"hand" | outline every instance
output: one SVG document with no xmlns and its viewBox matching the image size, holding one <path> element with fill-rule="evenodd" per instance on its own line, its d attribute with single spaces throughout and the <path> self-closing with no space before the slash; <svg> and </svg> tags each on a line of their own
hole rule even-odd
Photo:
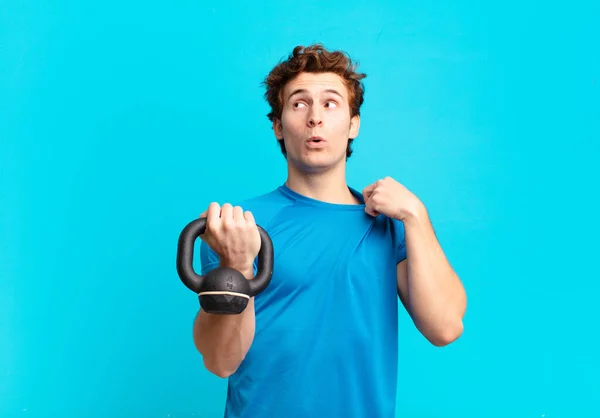
<svg viewBox="0 0 600 418">
<path fill-rule="evenodd" d="M 404 186 L 390 177 L 385 177 L 370 185 L 363 189 L 363 195 L 366 205 L 365 212 L 372 216 L 377 216 L 380 214 L 402 221 L 411 216 L 416 216 L 424 211 L 424 206 L 418 198 Z"/>
<path fill-rule="evenodd" d="M 234 207 L 227 203 L 220 207 L 219 203 L 214 202 L 209 205 L 208 209 L 199 216 L 207 218 L 205 232 L 200 237 L 220 258 L 221 265 L 233 268 L 242 271 L 253 269 L 253 263 L 261 247 L 261 241 L 259 232 L 251 211 L 244 211 L 238 206 Z"/>
</svg>

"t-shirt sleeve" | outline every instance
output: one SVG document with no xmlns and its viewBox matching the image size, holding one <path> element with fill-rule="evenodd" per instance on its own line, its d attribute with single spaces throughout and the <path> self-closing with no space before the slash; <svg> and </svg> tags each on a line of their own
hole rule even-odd
<svg viewBox="0 0 600 418">
<path fill-rule="evenodd" d="M 395 248 L 396 263 L 399 263 L 407 258 L 406 250 L 405 235 L 404 225 L 402 222 L 392 218 L 393 239 Z"/>
</svg>

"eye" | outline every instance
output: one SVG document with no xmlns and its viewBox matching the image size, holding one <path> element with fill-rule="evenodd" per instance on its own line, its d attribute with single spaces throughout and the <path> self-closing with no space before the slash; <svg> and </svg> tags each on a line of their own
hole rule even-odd
<svg viewBox="0 0 600 418">
<path fill-rule="evenodd" d="M 337 107 L 337 103 L 334 101 L 330 101 L 326 103 L 326 106 L 331 107 L 329 108 L 336 107 Z"/>
<path fill-rule="evenodd" d="M 294 107 L 298 108 L 305 105 L 303 102 L 296 102 L 295 104 L 294 102 Z"/>
</svg>

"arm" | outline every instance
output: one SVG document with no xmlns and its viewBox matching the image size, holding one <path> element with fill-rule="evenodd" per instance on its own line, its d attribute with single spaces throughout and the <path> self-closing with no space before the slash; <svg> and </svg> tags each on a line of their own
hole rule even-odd
<svg viewBox="0 0 600 418">
<path fill-rule="evenodd" d="M 466 293 L 457 275 L 450 265 L 436 237 L 425 208 L 422 206 L 417 210 L 403 218 L 407 258 L 397 265 L 397 275 L 399 294 L 400 298 L 410 315 L 417 328 L 432 344 L 439 347 L 449 344 L 461 336 L 463 329 L 463 324 L 462 320 L 466 309 Z"/>
<path fill-rule="evenodd" d="M 193 334 L 194 343 L 198 351 L 202 354 L 205 367 L 212 373 L 222 378 L 226 378 L 235 372 L 246 355 L 253 341 L 255 328 L 254 298 L 251 297 L 245 310 L 240 315 L 214 315 L 206 313 L 200 309 L 194 321 Z M 247 279 L 252 279 L 254 272 L 252 266 L 239 269 Z"/>
<path fill-rule="evenodd" d="M 250 281 L 254 276 L 254 261 L 260 250 L 261 240 L 253 215 L 250 211 L 245 211 L 239 206 L 234 207 L 228 203 L 221 206 L 213 201 L 206 212 L 199 216 L 207 218 L 205 231 L 200 237 L 203 241 L 201 254 L 202 264 L 206 269 L 210 265 L 216 265 L 217 260 L 220 265 L 236 269 Z M 255 321 L 254 298 L 250 298 L 244 311 L 238 315 L 219 315 L 209 314 L 200 309 L 195 319 L 193 329 L 193 338 L 195 346 L 202 356 L 206 368 L 215 375 L 225 378 L 234 373 L 245 357 L 254 339 Z"/>
</svg>

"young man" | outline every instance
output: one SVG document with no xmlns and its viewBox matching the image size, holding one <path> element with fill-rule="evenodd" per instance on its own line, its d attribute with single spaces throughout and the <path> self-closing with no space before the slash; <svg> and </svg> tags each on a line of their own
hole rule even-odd
<svg viewBox="0 0 600 418">
<path fill-rule="evenodd" d="M 397 383 L 398 297 L 422 335 L 437 347 L 449 344 L 461 335 L 467 295 L 436 239 L 425 208 L 418 198 L 393 178 L 384 177 L 359 192 L 346 184 L 346 160 L 352 154 L 351 144 L 359 133 L 364 74 L 356 73 L 354 64 L 340 51 L 329 52 L 320 45 L 295 48 L 287 60 L 276 66 L 265 80 L 273 130 L 288 164 L 288 179 L 277 189 L 235 205 L 211 203 L 204 214 L 208 222 L 201 247 L 202 275 L 221 264 L 240 270 L 249 280 L 254 276 L 260 241 L 256 223 L 265 229 L 273 240 L 275 259 L 273 276 L 268 288 L 251 300 L 244 312 L 238 315 L 211 315 L 200 310 L 194 324 L 194 342 L 208 370 L 229 380 L 225 417 L 328 417 L 365 418 L 394 416 Z"/>
</svg>

